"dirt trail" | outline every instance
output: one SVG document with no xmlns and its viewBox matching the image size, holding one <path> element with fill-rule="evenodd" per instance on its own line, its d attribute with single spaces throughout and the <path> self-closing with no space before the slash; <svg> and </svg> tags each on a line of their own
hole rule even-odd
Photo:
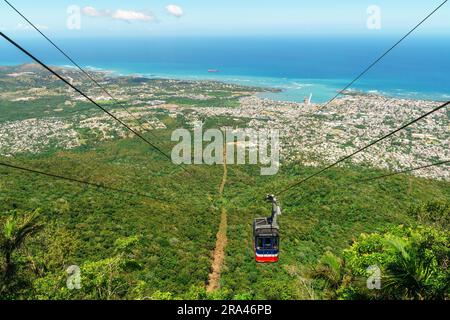
<svg viewBox="0 0 450 320">
<path fill-rule="evenodd" d="M 211 268 L 211 272 L 208 277 L 208 282 L 206 288 L 206 292 L 211 292 L 219 288 L 219 283 L 221 271 L 225 256 L 225 250 L 227 243 L 227 213 L 226 209 L 222 204 L 221 211 L 221 219 L 219 227 L 216 238 L 216 243 L 213 255 L 213 260 Z M 227 177 L 226 150 L 225 146 L 224 153 L 223 176 L 218 190 L 220 199 L 222 197 L 223 191 L 226 183 Z"/>
</svg>

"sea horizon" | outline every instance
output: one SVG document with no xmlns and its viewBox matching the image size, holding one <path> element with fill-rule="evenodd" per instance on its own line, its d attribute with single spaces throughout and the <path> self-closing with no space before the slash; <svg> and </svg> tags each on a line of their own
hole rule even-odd
<svg viewBox="0 0 450 320">
<path fill-rule="evenodd" d="M 60 40 L 56 42 L 83 67 L 97 70 L 110 71 L 117 75 L 138 75 L 150 78 L 161 78 L 187 80 L 210 80 L 236 84 L 278 89 L 281 92 L 268 92 L 260 94 L 261 97 L 284 101 L 300 102 L 311 94 L 313 103 L 324 103 L 342 89 L 373 61 L 387 47 L 393 43 L 392 38 L 360 39 L 356 44 L 354 38 L 334 39 L 309 37 L 305 38 L 288 37 L 276 38 L 251 37 L 247 38 L 194 38 L 131 39 L 123 40 L 102 39 L 98 40 Z M 394 50 L 379 64 L 353 85 L 350 89 L 367 93 L 373 93 L 396 98 L 442 101 L 450 99 L 450 80 L 445 73 L 445 66 L 450 63 L 444 59 L 446 54 L 450 55 L 450 43 L 444 42 L 439 38 L 418 38 L 400 46 Z M 38 57 L 48 64 L 56 66 L 73 67 L 62 55 L 44 41 L 36 39 L 30 39 L 20 41 L 26 48 L 30 48 Z M 33 62 L 2 42 L 0 46 L 0 65 L 14 65 Z"/>
</svg>

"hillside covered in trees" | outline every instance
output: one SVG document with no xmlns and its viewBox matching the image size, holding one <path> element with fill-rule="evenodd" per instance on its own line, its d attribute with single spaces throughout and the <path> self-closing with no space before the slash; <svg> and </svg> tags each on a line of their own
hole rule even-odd
<svg viewBox="0 0 450 320">
<path fill-rule="evenodd" d="M 371 182 L 364 179 L 390 172 L 361 164 L 348 164 L 334 168 L 279 197 L 283 213 L 279 220 L 281 228 L 280 261 L 275 264 L 255 264 L 252 240 L 252 222 L 255 217 L 270 215 L 270 206 L 264 200 L 265 194 L 276 194 L 290 184 L 316 171 L 318 167 L 304 165 L 307 154 L 295 161 L 282 161 L 280 172 L 273 176 L 261 176 L 257 165 L 227 165 L 227 181 L 222 180 L 223 165 L 193 165 L 180 168 L 137 138 L 118 130 L 86 101 L 76 100 L 50 78 L 34 93 L 27 92 L 37 85 L 25 74 L 14 80 L 6 76 L 1 77 L 0 123 L 10 144 L 0 144 L 1 162 L 115 188 L 115 191 L 0 166 L 0 299 L 448 299 L 450 288 L 450 245 L 449 228 L 450 206 L 450 182 L 403 174 Z M 119 92 L 125 87 L 131 88 L 129 95 L 119 97 L 134 106 L 134 115 L 147 121 L 148 126 L 143 128 L 134 119 L 125 119 L 144 133 L 145 138 L 157 142 L 160 148 L 170 154 L 172 130 L 190 127 L 193 113 L 202 119 L 205 128 L 243 127 L 253 119 L 231 115 L 196 113 L 196 109 L 213 108 L 236 109 L 240 98 L 251 96 L 261 89 L 214 83 L 187 82 L 156 79 L 152 81 L 136 78 L 105 78 L 110 86 Z M 206 291 L 223 208 L 227 212 L 226 244 L 217 290 Z M 368 289 L 369 269 L 375 266 L 380 270 L 380 289 Z M 103 101 L 110 111 L 123 112 L 110 101 Z M 20 101 L 22 94 L 36 97 L 33 101 Z M 140 96 L 140 92 L 154 92 L 146 96 Z M 70 281 L 80 275 L 79 283 Z M 168 112 L 177 109 L 178 115 Z"/>
<path fill-rule="evenodd" d="M 198 166 L 186 173 L 133 138 L 99 143 L 87 150 L 62 151 L 49 154 L 17 157 L 13 160 L 34 169 L 49 169 L 53 172 L 143 193 L 149 197 L 125 194 L 0 168 L 0 182 L 2 276 L 1 297 L 8 299 L 208 299 L 213 298 L 236 299 L 398 298 L 402 299 L 448 298 L 449 270 L 449 210 L 450 189 L 448 183 L 406 176 L 399 176 L 368 183 L 359 182 L 364 175 L 381 173 L 367 168 L 337 168 L 280 198 L 284 213 L 279 220 L 282 230 L 280 262 L 272 265 L 255 264 L 253 256 L 251 226 L 253 217 L 269 215 L 269 208 L 262 197 L 315 169 L 294 165 L 284 167 L 282 173 L 274 177 L 260 177 L 255 166 L 230 166 L 223 199 L 216 198 L 222 170 L 221 166 Z M 222 204 L 228 211 L 228 242 L 219 290 L 209 294 L 205 292 Z M 366 269 L 375 263 L 381 267 L 386 289 L 369 291 L 365 289 Z M 67 289 L 67 268 L 73 265 L 79 266 L 81 271 L 81 289 Z"/>
</svg>

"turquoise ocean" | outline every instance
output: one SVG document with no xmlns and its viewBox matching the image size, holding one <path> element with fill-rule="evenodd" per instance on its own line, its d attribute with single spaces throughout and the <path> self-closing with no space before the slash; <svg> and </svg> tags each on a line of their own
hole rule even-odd
<svg viewBox="0 0 450 320">
<path fill-rule="evenodd" d="M 88 68 L 113 71 L 116 75 L 128 75 L 132 74 L 156 78 L 160 77 L 193 80 L 216 80 L 232 83 L 280 89 L 280 93 L 263 93 L 263 97 L 287 101 L 301 101 L 311 94 L 313 102 L 321 103 L 332 97 L 394 43 L 399 39 L 395 37 L 347 37 L 343 38 L 321 36 L 319 37 L 216 37 L 146 38 L 54 39 L 56 43 L 81 65 Z M 415 99 L 442 100 L 450 100 L 450 38 L 416 36 L 412 35 L 396 48 L 354 85 L 351 89 L 367 92 L 374 92 L 395 97 Z M 50 65 L 66 66 L 71 65 L 60 53 L 43 39 L 33 38 L 18 39 L 19 43 Z M 31 62 L 29 58 L 4 41 L 0 41 L 0 65 L 12 65 Z M 218 72 L 207 72 L 212 69 Z"/>
</svg>

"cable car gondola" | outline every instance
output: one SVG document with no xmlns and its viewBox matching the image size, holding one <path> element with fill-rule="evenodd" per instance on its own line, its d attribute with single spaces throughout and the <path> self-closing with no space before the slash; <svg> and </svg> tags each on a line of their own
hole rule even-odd
<svg viewBox="0 0 450 320">
<path fill-rule="evenodd" d="M 278 262 L 279 250 L 279 227 L 277 223 L 277 216 L 281 214 L 281 210 L 274 195 L 267 195 L 266 200 L 272 204 L 272 213 L 270 217 L 264 218 L 255 218 L 253 225 L 253 234 L 255 258 L 256 262 L 261 263 L 271 263 Z"/>
</svg>

